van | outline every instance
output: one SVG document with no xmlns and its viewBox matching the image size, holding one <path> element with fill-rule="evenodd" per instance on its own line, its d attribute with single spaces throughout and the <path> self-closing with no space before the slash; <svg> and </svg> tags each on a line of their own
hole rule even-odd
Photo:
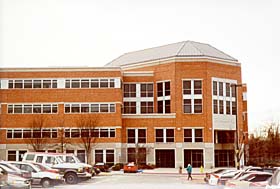
<svg viewBox="0 0 280 189">
<path fill-rule="evenodd" d="M 57 169 L 59 170 L 61 174 L 63 174 L 66 183 L 71 184 L 75 184 L 82 180 L 86 180 L 91 178 L 91 174 L 87 172 L 87 168 L 86 167 L 79 164 L 67 163 L 64 162 L 57 154 L 53 153 L 33 152 L 28 152 L 24 154 L 22 161 L 29 162 L 40 163 L 46 165 L 47 165 L 52 168 Z"/>
</svg>

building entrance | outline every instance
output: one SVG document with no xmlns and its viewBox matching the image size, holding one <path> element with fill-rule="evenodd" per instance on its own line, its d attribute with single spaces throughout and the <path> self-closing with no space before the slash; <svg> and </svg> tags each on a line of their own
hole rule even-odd
<svg viewBox="0 0 280 189">
<path fill-rule="evenodd" d="M 169 168 L 175 168 L 175 150 L 172 150 L 167 149 L 163 150 L 155 150 L 156 154 L 156 167 Z"/>
</svg>

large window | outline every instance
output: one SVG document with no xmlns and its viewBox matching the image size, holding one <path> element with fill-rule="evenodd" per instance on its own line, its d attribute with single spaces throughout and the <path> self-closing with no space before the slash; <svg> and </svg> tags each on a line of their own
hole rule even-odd
<svg viewBox="0 0 280 189">
<path fill-rule="evenodd" d="M 183 80 L 182 91 L 183 89 L 183 111 L 184 113 L 193 114 L 197 114 L 202 113 L 203 106 L 202 95 L 202 80 Z"/>
<path fill-rule="evenodd" d="M 136 143 L 134 144 L 142 143 L 146 143 L 146 129 L 127 129 L 127 143 Z"/>
<path fill-rule="evenodd" d="M 136 97 L 136 84 L 124 84 L 124 95 L 125 99 L 127 97 Z"/>
<path fill-rule="evenodd" d="M 171 113 L 171 109 L 170 92 L 170 81 L 164 81 L 162 82 L 158 82 L 157 85 L 157 112 L 160 113 Z"/>
<path fill-rule="evenodd" d="M 186 168 L 188 164 L 189 164 L 193 165 L 191 166 L 197 168 L 203 166 L 204 166 L 203 155 L 203 150 L 184 150 L 184 165 Z"/>
<path fill-rule="evenodd" d="M 22 161 L 23 157 L 23 155 L 28 151 L 26 150 L 8 150 L 8 155 L 7 160 L 10 161 Z"/>
<path fill-rule="evenodd" d="M 225 144 L 230 143 L 234 143 L 234 132 L 236 131 L 215 131 L 215 143 Z"/>
<path fill-rule="evenodd" d="M 114 162 L 115 157 L 115 153 L 113 149 L 101 149 L 103 150 L 96 149 L 95 152 L 95 163 L 105 163 L 109 165 L 110 166 L 114 165 L 115 161 Z"/>
<path fill-rule="evenodd" d="M 203 142 L 203 129 L 194 128 L 190 128 L 188 129 L 184 129 L 184 142 Z"/>
<path fill-rule="evenodd" d="M 156 142 L 161 142 L 165 143 L 170 142 L 174 142 L 174 138 L 175 134 L 174 131 L 175 133 L 174 129 L 155 129 L 156 138 Z"/>
<path fill-rule="evenodd" d="M 7 132 L 6 138 L 9 139 L 29 138 L 57 138 L 57 129 L 50 129 L 44 128 L 46 129 L 8 129 Z"/>
<path fill-rule="evenodd" d="M 136 163 L 137 161 L 137 164 L 146 164 L 146 148 L 128 148 L 127 151 L 127 160 L 128 162 L 132 162 Z"/>
<path fill-rule="evenodd" d="M 230 86 L 236 81 L 232 81 L 224 79 L 216 79 L 212 82 L 213 90 L 213 113 L 216 114 L 230 115 L 234 115 L 236 114 L 236 110 L 235 101 L 236 100 L 235 95 L 235 88 Z"/>
<path fill-rule="evenodd" d="M 136 102 L 124 102 L 123 113 L 126 114 L 136 114 Z"/>
<path fill-rule="evenodd" d="M 145 84 L 141 84 L 141 97 L 153 97 L 153 84 L 151 83 L 152 84 L 148 83 L 143 83 Z"/>
<path fill-rule="evenodd" d="M 234 157 L 235 159 L 234 150 L 215 150 L 215 167 L 233 167 L 235 166 L 235 162 Z"/>
</svg>

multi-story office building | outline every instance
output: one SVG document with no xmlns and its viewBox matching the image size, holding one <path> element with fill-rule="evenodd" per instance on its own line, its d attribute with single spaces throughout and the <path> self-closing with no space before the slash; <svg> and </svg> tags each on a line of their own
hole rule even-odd
<svg viewBox="0 0 280 189">
<path fill-rule="evenodd" d="M 136 160 L 141 163 L 150 163 L 160 167 L 174 167 L 185 166 L 190 162 L 194 167 L 229 166 L 235 166 L 235 137 L 236 133 L 241 142 L 247 132 L 247 119 L 246 86 L 239 87 L 242 82 L 241 75 L 241 64 L 234 58 L 207 44 L 190 41 L 186 41 L 128 53 L 117 58 L 103 67 L 51 68 L 0 68 L 0 74 L 1 119 L 0 126 L 0 159 L 20 160 L 23 153 L 33 150 L 55 152 L 72 152 L 85 159 L 85 144 L 82 139 L 90 136 L 92 144 L 92 149 L 89 156 L 91 162 L 124 163 Z"/>
</svg>

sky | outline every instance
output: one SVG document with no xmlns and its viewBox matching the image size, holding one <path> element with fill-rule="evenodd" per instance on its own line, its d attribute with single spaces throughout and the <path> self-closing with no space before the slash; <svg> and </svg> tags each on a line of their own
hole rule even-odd
<svg viewBox="0 0 280 189">
<path fill-rule="evenodd" d="M 249 130 L 252 131 L 256 128 L 261 127 L 271 122 L 278 122 L 280 118 L 280 87 L 279 82 L 280 54 L 279 50 L 280 38 L 280 0 L 274 0 L 0 0 L 0 67 L 75 67 L 82 66 L 97 67 L 102 66 L 121 55 L 127 52 L 183 41 L 190 40 L 210 44 L 239 60 L 242 65 L 242 75 L 243 83 L 247 83 L 248 93 L 248 106 Z"/>
</svg>

